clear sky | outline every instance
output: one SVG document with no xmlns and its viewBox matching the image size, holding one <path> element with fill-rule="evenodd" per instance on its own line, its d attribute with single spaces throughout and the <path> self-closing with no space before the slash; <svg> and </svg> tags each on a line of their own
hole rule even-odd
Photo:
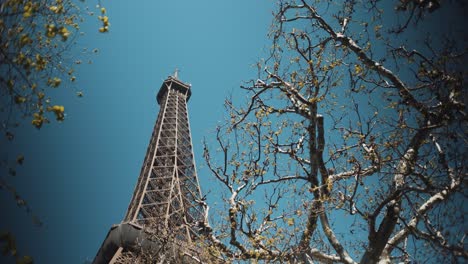
<svg viewBox="0 0 468 264">
<path fill-rule="evenodd" d="M 100 1 L 107 10 L 111 25 L 109 33 L 99 33 L 100 22 L 97 18 L 99 0 L 87 0 L 87 4 L 95 16 L 84 15 L 85 21 L 80 25 L 83 36 L 79 37 L 68 58 L 68 62 L 83 61 L 76 69 L 76 87 L 62 87 L 54 92 L 54 103 L 65 105 L 66 118 L 64 123 L 53 122 L 36 131 L 28 118 L 15 134 L 15 140 L 5 143 L 0 138 L 0 148 L 7 146 L 8 156 L 0 156 L 0 161 L 6 159 L 14 160 L 20 153 L 25 156 L 24 165 L 18 169 L 17 176 L 8 178 L 43 223 L 42 227 L 35 226 L 29 214 L 22 208 L 18 209 L 10 193 L 0 190 L 1 230 L 10 230 L 16 236 L 20 253 L 33 256 L 36 263 L 61 263 L 82 264 L 93 259 L 111 226 L 121 222 L 131 198 L 139 174 L 159 108 L 156 101 L 156 95 L 164 79 L 178 68 L 180 80 L 192 84 L 192 96 L 188 105 L 197 170 L 203 194 L 216 189 L 217 185 L 204 164 L 202 142 L 204 137 L 212 138 L 214 129 L 223 119 L 224 99 L 231 94 L 240 99 L 243 95 L 238 88 L 244 80 L 256 79 L 257 69 L 256 62 L 265 56 L 271 43 L 267 36 L 271 22 L 275 1 L 271 0 L 204 0 L 200 1 L 180 0 Z M 437 15 L 428 25 L 436 39 L 450 30 L 451 25 L 461 25 L 459 15 L 450 16 L 446 13 L 439 22 Z M 413 31 L 407 42 L 415 41 L 423 36 Z M 377 49 L 374 54 L 384 56 L 383 50 Z M 76 91 L 83 91 L 83 98 L 76 97 Z M 393 10 L 393 0 L 386 10 Z M 336 216 L 336 222 L 344 221 Z M 455 11 L 447 8 L 444 12 Z"/>
<path fill-rule="evenodd" d="M 107 10 L 111 22 L 110 34 L 98 33 L 99 24 L 96 15 L 92 17 L 84 16 L 86 20 L 80 27 L 83 32 L 72 52 L 71 62 L 79 58 L 84 62 L 77 68 L 77 88 L 60 88 L 55 97 L 55 102 L 65 105 L 66 121 L 57 125 L 54 121 L 37 132 L 28 122 L 17 133 L 14 141 L 9 144 L 11 158 L 23 152 L 26 162 L 11 181 L 33 210 L 45 224 L 41 228 L 35 227 L 25 210 L 17 209 L 13 199 L 5 192 L 0 192 L 0 210 L 9 214 L 2 218 L 0 229 L 10 229 L 17 237 L 18 249 L 22 253 L 32 255 L 37 263 L 83 263 L 87 260 L 92 260 L 111 226 L 121 221 L 129 203 L 143 160 L 159 107 L 156 102 L 156 94 L 165 78 L 178 68 L 181 81 L 191 83 L 193 93 L 188 106 L 196 161 L 203 192 L 210 189 L 212 179 L 203 167 L 202 154 L 202 141 L 204 136 L 209 136 L 223 116 L 223 99 L 238 88 L 242 81 L 256 76 L 256 67 L 251 67 L 264 55 L 269 43 L 266 37 L 272 19 L 273 1 L 251 1 L 247 0 L 227 1 L 145 1 L 101 1 Z M 96 54 L 83 56 L 82 48 L 99 50 Z M 94 6 L 97 1 L 89 0 L 90 10 L 98 14 L 100 10 Z M 81 89 L 85 96 L 79 99 L 74 93 Z M 87 64 L 88 58 L 92 60 L 92 64 Z"/>
</svg>

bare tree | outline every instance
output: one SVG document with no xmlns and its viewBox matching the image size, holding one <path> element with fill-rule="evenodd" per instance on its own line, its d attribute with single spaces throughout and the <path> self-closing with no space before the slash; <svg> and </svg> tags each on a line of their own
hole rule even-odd
<svg viewBox="0 0 468 264">
<path fill-rule="evenodd" d="M 298 0 L 294 1 L 279 1 L 271 32 L 272 45 L 270 57 L 258 63 L 258 79 L 249 81 L 243 86 L 248 98 L 245 105 L 235 106 L 231 99 L 225 100 L 230 119 L 217 129 L 215 142 L 217 155 L 213 155 L 212 142 L 206 142 L 204 156 L 208 167 L 222 186 L 226 208 L 225 218 L 218 221 L 221 226 L 214 231 L 206 219 L 202 224 L 212 253 L 227 260 L 262 260 L 267 262 L 332 263 L 390 263 L 467 262 L 466 228 L 464 224 L 466 196 L 466 157 L 467 127 L 464 97 L 466 82 L 466 36 L 462 27 L 462 2 L 416 1 L 314 1 Z M 452 19 L 450 30 L 436 27 L 441 19 Z M 199 202 L 209 209 L 205 201 Z"/>
</svg>

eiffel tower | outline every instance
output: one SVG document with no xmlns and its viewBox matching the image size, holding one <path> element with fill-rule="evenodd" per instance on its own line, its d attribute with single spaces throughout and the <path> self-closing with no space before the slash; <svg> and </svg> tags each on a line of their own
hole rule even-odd
<svg viewBox="0 0 468 264">
<path fill-rule="evenodd" d="M 119 224 L 112 226 L 92 263 L 97 264 L 106 263 L 151 263 L 148 259 L 142 260 L 145 254 L 151 256 L 155 261 L 165 263 L 174 262 L 174 254 L 180 256 L 183 263 L 192 262 L 183 255 L 194 257 L 198 254 L 195 244 L 199 235 L 196 224 L 203 219 L 204 211 L 198 202 L 201 198 L 201 192 L 195 168 L 187 106 L 187 102 L 191 95 L 191 86 L 179 80 L 176 71 L 173 76 L 169 76 L 163 83 L 157 95 L 157 100 L 160 108 L 143 164 L 132 198 L 123 221 Z"/>
</svg>

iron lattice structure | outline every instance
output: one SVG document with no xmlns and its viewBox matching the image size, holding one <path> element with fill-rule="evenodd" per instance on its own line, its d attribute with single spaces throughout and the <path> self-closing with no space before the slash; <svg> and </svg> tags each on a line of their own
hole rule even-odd
<svg viewBox="0 0 468 264">
<path fill-rule="evenodd" d="M 97 254 L 93 263 L 123 263 L 125 259 L 138 254 L 134 252 L 136 248 L 143 249 L 148 251 L 161 250 L 167 235 L 169 234 L 180 248 L 190 247 L 198 237 L 197 224 L 203 218 L 203 208 L 197 203 L 201 198 L 201 193 L 195 167 L 187 107 L 187 102 L 191 95 L 190 85 L 184 83 L 177 79 L 177 72 L 172 76 L 168 77 L 163 83 L 157 95 L 157 101 L 160 105 L 160 109 L 143 164 L 133 195 L 123 222 L 112 227 Z"/>
</svg>

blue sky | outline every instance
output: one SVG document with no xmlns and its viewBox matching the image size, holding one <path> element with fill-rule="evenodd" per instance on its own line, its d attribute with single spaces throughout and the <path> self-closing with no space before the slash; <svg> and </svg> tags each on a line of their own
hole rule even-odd
<svg viewBox="0 0 468 264">
<path fill-rule="evenodd" d="M 256 79 L 257 69 L 256 62 L 265 56 L 271 43 L 267 37 L 275 2 L 270 0 L 204 1 L 101 1 L 110 18 L 110 33 L 97 33 L 100 26 L 97 16 L 84 15 L 85 21 L 80 25 L 84 35 L 79 37 L 68 58 L 70 62 L 82 60 L 82 64 L 77 66 L 76 87 L 62 87 L 54 92 L 54 103 L 65 105 L 66 119 L 63 123 L 52 122 L 38 131 L 31 126 L 28 119 L 16 133 L 15 140 L 6 144 L 9 156 L 0 158 L 14 160 L 19 153 L 25 156 L 24 165 L 18 169 L 17 176 L 8 178 L 44 224 L 40 229 L 32 223 L 31 216 L 22 209 L 18 209 L 10 194 L 0 191 L 0 210 L 7 213 L 0 223 L 0 230 L 11 230 L 16 235 L 20 253 L 33 255 L 37 263 L 81 263 L 92 260 L 111 226 L 122 221 L 133 192 L 159 108 L 156 102 L 156 95 L 164 79 L 178 68 L 180 80 L 192 84 L 192 96 L 188 104 L 196 164 L 203 193 L 217 188 L 202 159 L 202 142 L 204 137 L 212 138 L 215 127 L 223 121 L 224 99 L 232 94 L 241 101 L 243 95 L 238 88 L 243 80 Z M 457 24 L 459 16 L 445 16 L 446 23 L 440 23 L 436 15 L 429 23 L 434 38 L 449 31 L 452 24 Z M 97 0 L 88 0 L 89 10 L 98 15 Z M 405 37 L 411 42 L 424 36 L 411 31 Z M 385 57 L 384 51 L 374 47 L 375 55 Z M 339 222 L 345 218 L 335 217 L 334 221 L 340 230 Z M 85 97 L 77 98 L 76 91 L 83 91 Z M 444 12 L 454 11 L 448 8 Z M 83 49 L 91 53 L 84 54 Z"/>
<path fill-rule="evenodd" d="M 273 1 L 151 1 L 101 1 L 107 10 L 111 22 L 110 34 L 98 34 L 99 22 L 96 16 L 85 16 L 85 22 L 81 24 L 81 31 L 85 32 L 71 52 L 70 60 L 82 59 L 83 63 L 77 67 L 77 83 L 75 88 L 63 88 L 56 92 L 54 102 L 65 105 L 66 121 L 59 124 L 54 122 L 37 131 L 27 122 L 18 130 L 14 141 L 9 144 L 11 159 L 22 153 L 25 157 L 25 162 L 11 182 L 45 224 L 41 228 L 35 227 L 24 210 L 17 209 L 12 198 L 5 192 L 0 193 L 0 209 L 8 214 L 0 229 L 12 230 L 16 236 L 20 252 L 32 255 L 37 263 L 83 263 L 87 260 L 92 260 L 111 225 L 121 221 L 132 195 L 157 114 L 156 94 L 163 80 L 178 67 L 180 80 L 192 84 L 193 93 L 189 103 L 190 118 L 196 162 L 202 190 L 207 191 L 213 184 L 201 158 L 203 137 L 210 136 L 215 127 L 223 118 L 223 106 L 224 98 L 237 90 L 242 81 L 256 76 L 256 67 L 252 67 L 265 53 L 269 43 L 266 37 L 272 19 Z M 98 49 L 97 54 L 83 55 L 83 47 L 89 50 Z M 93 1 L 89 1 L 90 11 L 99 12 Z M 81 89 L 85 96 L 79 99 L 74 93 Z"/>
</svg>

